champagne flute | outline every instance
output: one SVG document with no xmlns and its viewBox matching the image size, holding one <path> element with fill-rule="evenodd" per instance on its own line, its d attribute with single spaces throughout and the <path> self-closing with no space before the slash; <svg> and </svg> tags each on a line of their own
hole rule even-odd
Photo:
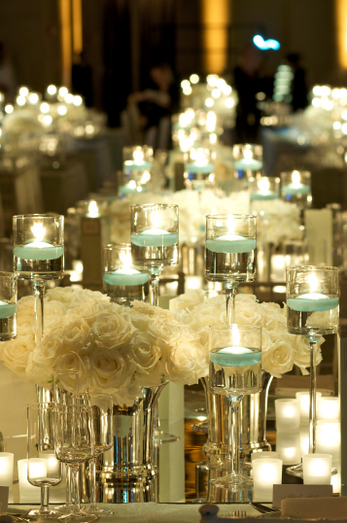
<svg viewBox="0 0 347 523">
<path fill-rule="evenodd" d="M 235 298 L 237 289 L 239 282 L 246 282 L 251 281 L 255 278 L 254 251 L 257 245 L 256 236 L 256 217 L 248 215 L 220 214 L 222 215 L 210 215 L 206 216 L 206 237 L 205 241 L 206 263 L 205 275 L 207 280 L 214 282 L 216 281 L 224 283 L 226 295 L 226 320 L 229 325 L 235 322 Z"/>
<path fill-rule="evenodd" d="M 53 428 L 55 403 L 36 403 L 28 405 L 27 410 L 27 478 L 29 483 L 33 485 L 41 488 L 41 506 L 39 510 L 32 510 L 28 515 L 46 518 L 57 518 L 59 511 L 49 509 L 49 487 L 59 484 L 61 480 L 61 466 L 54 456 L 54 439 Z"/>
<path fill-rule="evenodd" d="M 79 468 L 81 464 L 92 459 L 94 454 L 94 434 L 92 416 L 93 416 L 91 407 L 86 405 L 79 404 L 77 405 L 57 405 L 55 411 L 54 434 L 54 446 L 57 459 L 62 462 L 69 464 L 72 470 L 73 479 L 74 507 L 71 513 L 66 515 L 62 515 L 57 519 L 72 523 L 88 523 L 97 519 L 97 515 L 89 514 L 82 510 L 80 504 L 79 481 Z"/>
<path fill-rule="evenodd" d="M 131 207 L 131 248 L 132 260 L 135 265 L 146 266 L 150 276 L 150 303 L 155 306 L 159 306 L 159 277 L 163 269 L 164 265 L 176 265 L 178 262 L 178 206 L 167 204 L 147 204 L 143 205 L 135 205 Z"/>
<path fill-rule="evenodd" d="M 309 453 L 316 453 L 316 447 L 316 345 L 322 336 L 336 333 L 339 325 L 339 273 L 337 267 L 329 266 L 317 266 L 308 265 L 304 266 L 292 266 L 287 268 L 287 327 L 289 332 L 293 334 L 305 335 L 309 342 L 310 348 L 310 385 L 309 424 Z M 286 469 L 288 473 L 302 478 L 303 472 L 302 463 Z"/>
<path fill-rule="evenodd" d="M 214 487 L 228 489 L 230 493 L 230 500 L 237 502 L 250 501 L 252 482 L 251 478 L 241 473 L 240 468 L 240 431 L 239 408 L 243 396 L 259 392 L 262 388 L 261 379 L 261 359 L 262 355 L 261 348 L 262 342 L 261 327 L 242 326 L 234 324 L 210 327 L 209 340 L 209 357 L 210 361 L 209 368 L 209 386 L 211 391 L 216 394 L 226 395 L 229 400 L 229 418 L 228 422 L 229 432 L 228 457 L 231 467 L 231 474 L 210 480 Z"/>
<path fill-rule="evenodd" d="M 98 516 L 104 516 L 113 515 L 113 511 L 103 509 L 97 506 L 96 501 L 96 461 L 98 457 L 113 446 L 113 400 L 112 395 L 94 393 L 90 393 L 86 395 L 90 403 L 92 409 L 94 434 L 95 438 L 93 458 L 89 461 L 89 465 L 91 484 L 91 505 L 84 511 L 89 514 L 94 514 Z"/>
</svg>

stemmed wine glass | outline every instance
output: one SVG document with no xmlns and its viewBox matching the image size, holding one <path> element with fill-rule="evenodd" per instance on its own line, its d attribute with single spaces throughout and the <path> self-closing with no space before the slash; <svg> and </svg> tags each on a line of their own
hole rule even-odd
<svg viewBox="0 0 347 523">
<path fill-rule="evenodd" d="M 79 392 L 79 372 L 76 370 L 65 370 L 63 371 L 55 370 L 52 375 L 53 389 L 53 401 L 58 404 L 63 405 L 71 405 L 76 404 L 76 398 Z M 72 500 L 72 484 L 71 469 L 69 464 L 65 463 L 66 483 L 66 503 L 55 508 L 61 513 L 71 513 L 74 507 Z"/>
<path fill-rule="evenodd" d="M 27 410 L 27 478 L 29 483 L 33 485 L 41 488 L 41 506 L 39 510 L 32 510 L 28 515 L 46 518 L 57 517 L 60 513 L 49 508 L 49 487 L 57 485 L 61 482 L 61 463 L 55 458 L 54 451 L 54 440 L 53 427 L 55 403 L 36 403 L 28 405 Z"/>
<path fill-rule="evenodd" d="M 80 504 L 79 481 L 79 468 L 82 463 L 89 461 L 94 457 L 94 440 L 93 417 L 92 408 L 87 405 L 77 404 L 79 405 L 57 405 L 55 411 L 54 434 L 54 446 L 57 459 L 62 462 L 69 464 L 72 470 L 73 480 L 74 504 L 74 508 L 71 513 L 65 515 L 61 515 L 58 519 L 71 523 L 86 523 L 96 520 L 97 516 L 89 514 L 82 510 Z"/>
<path fill-rule="evenodd" d="M 292 266 L 287 268 L 287 327 L 289 332 L 293 334 L 305 335 L 309 342 L 310 348 L 310 387 L 309 424 L 309 453 L 316 453 L 316 345 L 322 336 L 336 333 L 339 325 L 339 276 L 337 267 L 329 266 L 308 266 Z M 303 471 L 301 463 L 286 470 L 290 474 L 302 477 Z"/>
<path fill-rule="evenodd" d="M 150 301 L 151 305 L 159 306 L 159 277 L 164 265 L 174 265 L 178 263 L 178 242 L 179 238 L 178 229 L 178 206 L 169 204 L 145 204 L 131 206 L 131 248 L 132 260 L 135 265 L 146 266 L 150 276 Z"/>
<path fill-rule="evenodd" d="M 209 386 L 211 391 L 216 394 L 226 395 L 229 400 L 229 408 L 228 431 L 229 435 L 228 452 L 231 469 L 231 473 L 225 476 L 210 480 L 213 486 L 230 490 L 231 500 L 236 502 L 249 501 L 251 494 L 252 479 L 240 472 L 240 432 L 239 407 L 243 396 L 259 392 L 262 388 L 261 373 L 262 342 L 261 327 L 242 326 L 233 324 L 231 325 L 218 325 L 210 327 L 209 340 Z"/>
<path fill-rule="evenodd" d="M 64 216 L 53 214 L 29 214 L 27 215 L 19 215 L 13 216 L 13 270 L 19 279 L 27 279 L 32 280 L 35 298 L 35 312 L 36 320 L 35 341 L 37 345 L 41 340 L 43 335 L 44 319 L 43 309 L 44 305 L 45 282 L 48 280 L 64 278 L 64 251 L 63 228 Z"/>
<path fill-rule="evenodd" d="M 97 506 L 96 501 L 96 458 L 102 454 L 113 446 L 113 400 L 112 395 L 95 393 L 91 393 L 86 395 L 86 396 L 90 403 L 92 409 L 94 434 L 95 438 L 93 458 L 89 461 L 89 466 L 91 485 L 91 504 L 84 512 L 98 516 L 104 516 L 113 515 L 113 511 L 103 509 Z"/>
<path fill-rule="evenodd" d="M 228 324 L 235 323 L 235 298 L 238 285 L 241 282 L 253 281 L 255 277 L 254 252 L 257 244 L 256 235 L 256 217 L 249 215 L 225 214 L 219 215 L 210 215 L 206 216 L 206 237 L 205 241 L 206 261 L 205 275 L 207 280 L 214 282 L 216 281 L 224 283 L 226 295 L 226 319 Z"/>
</svg>

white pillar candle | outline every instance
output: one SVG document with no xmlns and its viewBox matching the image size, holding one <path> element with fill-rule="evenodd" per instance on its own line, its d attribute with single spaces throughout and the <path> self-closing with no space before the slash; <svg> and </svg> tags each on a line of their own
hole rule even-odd
<svg viewBox="0 0 347 523">
<path fill-rule="evenodd" d="M 307 424 L 309 421 L 309 409 L 310 401 L 309 392 L 307 391 L 299 391 L 301 392 L 296 392 L 296 398 L 299 399 L 300 403 L 300 423 L 303 424 Z M 318 402 L 320 397 L 322 396 L 322 392 L 316 392 L 317 402 Z"/>
<path fill-rule="evenodd" d="M 280 431 L 298 431 L 300 424 L 300 403 L 298 399 L 290 399 L 281 398 L 281 399 L 275 399 L 276 429 Z"/>
<path fill-rule="evenodd" d="M 304 484 L 325 484 L 329 485 L 331 481 L 332 457 L 330 454 L 324 454 L 316 453 L 314 454 L 307 454 L 303 456 L 303 476 Z"/>
<path fill-rule="evenodd" d="M 258 459 L 269 459 L 267 458 L 276 459 L 280 459 L 280 453 L 276 451 L 256 451 L 251 453 L 251 461 Z"/>
<path fill-rule="evenodd" d="M 13 474 L 14 458 L 14 454 L 5 452 L 0 452 L 0 486 L 9 486 L 9 502 L 13 502 Z"/>
<path fill-rule="evenodd" d="M 282 460 L 278 459 L 254 459 L 252 463 L 254 491 L 253 501 L 272 501 L 273 497 L 273 484 L 282 484 Z"/>
<path fill-rule="evenodd" d="M 282 432 L 278 431 L 276 437 L 276 449 L 280 454 L 280 458 L 283 462 L 284 465 L 292 465 L 300 462 L 302 454 L 300 450 L 300 440 L 299 431 L 295 432 Z"/>
<path fill-rule="evenodd" d="M 327 422 L 320 420 L 317 422 L 316 433 L 316 449 L 318 453 L 324 453 L 332 455 L 332 461 L 334 462 L 339 460 L 340 446 L 341 437 L 340 428 L 340 422 Z"/>
<path fill-rule="evenodd" d="M 335 421 L 339 420 L 340 414 L 340 403 L 338 397 L 320 397 L 317 401 L 317 419 L 319 420 L 330 421 L 335 420 Z"/>
<path fill-rule="evenodd" d="M 28 465 L 30 468 L 31 477 L 39 477 L 41 478 L 47 476 L 47 460 L 38 458 L 32 458 L 29 459 L 18 460 L 19 494 L 21 503 L 32 503 L 30 502 L 38 503 L 40 502 L 41 490 L 40 488 L 32 485 L 28 482 L 27 475 L 27 471 Z"/>
</svg>

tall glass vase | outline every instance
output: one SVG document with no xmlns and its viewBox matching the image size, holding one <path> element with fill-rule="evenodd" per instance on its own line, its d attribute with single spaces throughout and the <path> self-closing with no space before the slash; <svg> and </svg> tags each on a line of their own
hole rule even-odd
<svg viewBox="0 0 347 523">
<path fill-rule="evenodd" d="M 207 475 L 205 479 L 199 478 L 197 484 L 206 486 L 206 492 L 198 492 L 198 497 L 207 497 L 207 502 L 211 503 L 222 502 L 228 502 L 228 493 L 223 489 L 211 488 L 207 489 L 208 480 L 221 475 L 220 466 L 227 461 L 228 431 L 228 399 L 222 395 L 213 394 L 209 389 L 208 378 L 203 378 L 202 382 L 205 390 L 208 419 L 208 437 L 203 449 L 206 456 L 206 466 L 200 468 L 198 473 Z M 266 426 L 267 406 L 269 389 L 273 378 L 269 373 L 262 371 L 262 391 L 242 398 L 240 409 L 241 427 L 241 438 L 240 457 L 243 462 L 249 462 L 252 451 L 262 451 L 271 450 L 271 446 L 266 440 Z"/>
<path fill-rule="evenodd" d="M 156 449 L 153 441 L 154 421 L 153 415 L 159 396 L 165 384 L 159 386 L 142 389 L 142 397 L 137 398 L 132 406 L 120 405 L 114 405 L 113 411 L 114 435 L 114 443 L 112 448 L 101 455 L 96 465 L 97 502 L 122 503 L 147 502 L 158 501 L 158 494 L 159 475 L 155 457 Z"/>
</svg>

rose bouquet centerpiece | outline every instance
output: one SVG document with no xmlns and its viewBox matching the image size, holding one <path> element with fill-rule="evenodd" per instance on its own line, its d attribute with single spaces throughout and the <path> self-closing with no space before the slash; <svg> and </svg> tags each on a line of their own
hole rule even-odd
<svg viewBox="0 0 347 523">
<path fill-rule="evenodd" d="M 196 383 L 199 378 L 207 373 L 208 363 L 208 355 L 196 336 L 194 331 L 173 318 L 169 312 L 142 302 L 134 302 L 132 308 L 123 307 L 111 302 L 107 296 L 100 293 L 87 290 L 74 290 L 69 287 L 48 290 L 45 302 L 45 329 L 42 341 L 36 347 L 34 328 L 34 297 L 30 296 L 19 299 L 17 308 L 18 334 L 16 339 L 1 344 L 1 361 L 17 374 L 45 388 L 50 388 L 53 371 L 79 370 L 81 391 L 107 392 L 113 395 L 115 403 L 131 405 L 141 393 L 141 388 L 155 386 L 169 380 L 179 384 Z"/>
</svg>

